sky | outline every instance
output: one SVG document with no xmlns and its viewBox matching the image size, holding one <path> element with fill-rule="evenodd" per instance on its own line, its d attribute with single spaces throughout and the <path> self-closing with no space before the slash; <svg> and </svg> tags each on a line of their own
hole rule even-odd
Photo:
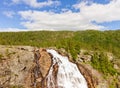
<svg viewBox="0 0 120 88">
<path fill-rule="evenodd" d="M 0 31 L 27 31 L 46 30 L 56 31 L 67 30 L 71 30 L 73 31 L 94 29 L 95 30 L 115 30 L 120 29 L 120 0 L 0 0 Z"/>
</svg>

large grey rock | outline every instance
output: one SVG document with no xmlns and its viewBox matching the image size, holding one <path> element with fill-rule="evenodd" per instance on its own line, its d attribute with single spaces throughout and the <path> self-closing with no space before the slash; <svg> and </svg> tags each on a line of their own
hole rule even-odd
<svg viewBox="0 0 120 88">
<path fill-rule="evenodd" d="M 2 87 L 5 88 L 8 86 L 15 85 L 24 85 L 25 83 L 25 76 L 26 78 L 29 72 L 29 69 L 32 67 L 34 58 L 34 52 L 33 54 L 34 49 L 33 47 L 23 46 L 17 46 L 19 47 L 15 46 L 14 47 L 12 46 L 0 46 L 0 53 L 2 56 L 0 62 L 0 88 Z"/>
</svg>

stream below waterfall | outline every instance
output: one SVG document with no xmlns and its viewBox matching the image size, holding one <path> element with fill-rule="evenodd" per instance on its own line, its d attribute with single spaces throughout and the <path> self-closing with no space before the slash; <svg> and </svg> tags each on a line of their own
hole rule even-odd
<svg viewBox="0 0 120 88">
<path fill-rule="evenodd" d="M 47 52 L 51 54 L 52 56 L 52 61 L 53 61 L 48 74 L 46 78 L 47 78 L 47 88 L 88 88 L 87 83 L 84 77 L 83 76 L 80 72 L 76 64 L 73 63 L 68 60 L 68 57 L 63 56 L 59 54 L 59 53 L 52 49 L 47 49 Z M 53 68 L 56 63 L 58 65 L 58 69 L 57 76 L 56 79 L 53 74 L 53 69 L 55 68 Z"/>
</svg>

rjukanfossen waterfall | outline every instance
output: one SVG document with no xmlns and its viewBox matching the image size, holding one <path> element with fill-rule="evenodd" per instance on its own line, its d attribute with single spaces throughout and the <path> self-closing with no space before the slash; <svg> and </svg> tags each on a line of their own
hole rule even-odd
<svg viewBox="0 0 120 88">
<path fill-rule="evenodd" d="M 55 50 L 51 49 L 47 49 L 47 52 L 51 54 L 52 56 L 52 58 L 53 62 L 50 68 L 49 72 L 47 76 L 47 88 L 88 88 L 87 83 L 85 79 L 78 69 L 77 65 L 73 63 L 68 60 L 68 57 L 63 56 L 56 52 Z M 58 66 L 58 71 L 56 76 L 56 80 L 55 78 L 53 74 L 52 75 L 53 71 L 53 68 L 56 63 Z"/>
</svg>

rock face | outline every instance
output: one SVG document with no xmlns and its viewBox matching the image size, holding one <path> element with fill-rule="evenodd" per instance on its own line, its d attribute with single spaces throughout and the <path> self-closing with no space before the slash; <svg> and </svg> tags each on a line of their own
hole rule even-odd
<svg viewBox="0 0 120 88">
<path fill-rule="evenodd" d="M 81 73 L 83 74 L 87 81 L 88 85 L 89 88 L 109 88 L 109 86 L 106 80 L 104 80 L 103 75 L 102 77 L 102 73 L 101 75 L 97 70 L 93 69 L 94 68 L 90 65 L 89 64 L 77 63 Z"/>
<path fill-rule="evenodd" d="M 27 80 L 26 81 L 27 83 L 30 79 L 32 81 L 26 84 L 28 84 L 27 87 L 35 88 L 33 87 L 37 88 L 35 87 L 40 88 L 46 88 L 46 75 L 47 75 L 51 65 L 52 64 L 51 57 L 46 51 L 45 49 L 42 49 L 35 51 L 34 56 L 34 66 L 32 68 Z M 30 85 L 31 84 L 33 85 Z"/>
<path fill-rule="evenodd" d="M 33 66 L 34 54 L 33 52 L 34 48 L 32 47 L 25 47 L 19 46 L 21 47 L 14 46 L 16 47 L 6 46 L 0 46 L 0 52 L 1 56 L 0 61 L 0 88 L 10 88 L 14 86 L 18 86 L 17 87 L 25 85 L 25 82 L 24 81 L 27 76 L 29 73 L 30 68 Z"/>
<path fill-rule="evenodd" d="M 47 53 L 46 49 L 40 48 L 42 49 L 34 48 L 36 47 L 24 46 L 0 46 L 0 88 L 47 88 L 47 76 L 49 71 L 52 64 L 52 56 L 48 53 Z M 106 81 L 101 78 L 102 76 L 99 72 L 94 69 L 89 65 L 83 64 L 81 61 L 76 63 L 80 71 L 84 76 L 87 81 L 88 87 L 89 88 L 108 88 L 108 85 Z M 81 55 L 80 57 L 82 61 L 82 62 L 86 62 L 91 60 L 91 59 L 90 55 Z M 57 77 L 58 67 L 57 63 L 53 68 L 53 75 L 56 79 Z M 116 84 L 118 87 L 115 88 L 119 88 L 119 87 L 120 83 Z M 65 55 L 67 54 L 63 54 L 61 55 Z M 120 78 L 119 76 L 118 78 Z"/>
<path fill-rule="evenodd" d="M 0 88 L 14 88 L 12 87 L 19 88 L 46 88 L 46 76 L 48 73 L 50 67 L 52 63 L 51 57 L 52 56 L 48 54 L 45 49 L 38 49 L 33 47 L 25 46 L 0 46 Z"/>
</svg>

